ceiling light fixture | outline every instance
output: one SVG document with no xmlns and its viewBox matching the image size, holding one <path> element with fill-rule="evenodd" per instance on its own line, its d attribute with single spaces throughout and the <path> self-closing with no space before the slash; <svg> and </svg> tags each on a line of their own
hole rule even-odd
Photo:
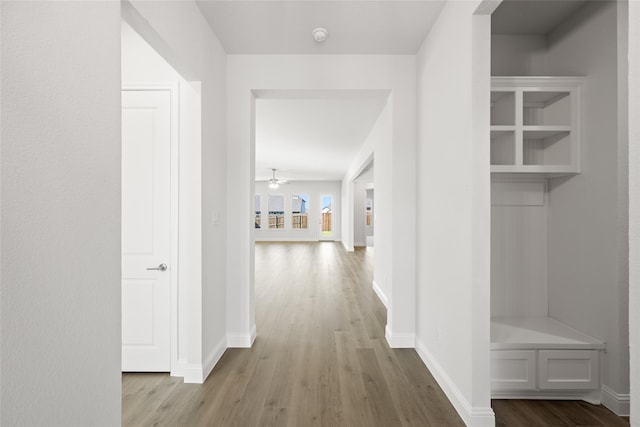
<svg viewBox="0 0 640 427">
<path fill-rule="evenodd" d="M 268 180 L 269 184 L 268 185 L 270 189 L 278 189 L 280 184 L 288 184 L 288 181 L 284 180 L 277 179 L 275 175 L 277 169 L 273 168 L 272 171 L 272 178 Z"/>
<path fill-rule="evenodd" d="M 324 28 L 317 28 L 312 31 L 313 38 L 314 38 L 316 42 L 321 43 L 325 41 L 327 39 L 328 35 L 328 31 Z"/>
</svg>

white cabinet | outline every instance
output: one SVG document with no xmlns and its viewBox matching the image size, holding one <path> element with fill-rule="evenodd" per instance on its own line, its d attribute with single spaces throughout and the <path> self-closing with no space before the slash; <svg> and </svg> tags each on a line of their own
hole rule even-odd
<svg viewBox="0 0 640 427">
<path fill-rule="evenodd" d="M 491 135 L 491 173 L 567 174 L 579 173 L 580 135 L 580 90 L 585 78 L 579 77 L 493 77 L 491 93 Z"/>
<path fill-rule="evenodd" d="M 492 391 L 521 390 L 535 390 L 537 385 L 536 378 L 536 350 L 495 350 L 491 352 L 491 385 Z"/>
<path fill-rule="evenodd" d="M 599 352 L 595 350 L 538 350 L 538 376 L 539 388 L 545 390 L 586 390 L 599 388 Z"/>
<path fill-rule="evenodd" d="M 605 343 L 548 317 L 502 317 L 491 319 L 491 386 L 493 398 L 512 399 L 532 398 L 541 399 L 581 399 L 594 403 L 599 402 L 600 384 L 600 352 L 606 349 Z"/>
</svg>

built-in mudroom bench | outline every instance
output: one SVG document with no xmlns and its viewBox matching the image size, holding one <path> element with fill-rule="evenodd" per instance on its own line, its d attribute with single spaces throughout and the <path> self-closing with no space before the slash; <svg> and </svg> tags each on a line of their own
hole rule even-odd
<svg viewBox="0 0 640 427">
<path fill-rule="evenodd" d="M 556 314 L 564 315 L 580 308 L 571 304 L 571 298 L 563 298 L 563 303 L 550 304 L 555 295 L 559 295 L 566 272 L 561 261 L 563 254 L 553 246 L 567 220 L 550 201 L 550 193 L 557 186 L 580 175 L 581 91 L 584 77 L 544 77 L 499 77 L 492 80 L 491 113 L 491 375 L 492 398 L 580 399 L 599 404 L 601 397 L 601 361 L 605 343 L 580 331 L 579 325 L 569 325 L 554 319 L 553 305 Z"/>
<path fill-rule="evenodd" d="M 491 324 L 491 346 L 492 398 L 582 399 L 594 403 L 600 403 L 600 352 L 605 349 L 605 344 L 550 317 L 512 317 L 493 317 Z"/>
</svg>

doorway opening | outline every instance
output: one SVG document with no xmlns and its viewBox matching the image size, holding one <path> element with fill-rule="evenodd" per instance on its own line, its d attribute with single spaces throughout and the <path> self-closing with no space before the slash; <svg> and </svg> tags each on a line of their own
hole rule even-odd
<svg viewBox="0 0 640 427">
<path fill-rule="evenodd" d="M 201 249 L 199 243 L 202 234 L 200 213 L 201 163 L 201 110 L 200 83 L 187 81 L 131 26 L 123 19 L 121 37 L 123 97 L 122 204 L 123 243 L 122 320 L 122 371 L 164 372 L 183 377 L 185 382 L 201 383 L 205 380 L 198 350 L 202 320 L 199 309 L 201 302 L 190 296 L 201 294 Z M 154 364 L 148 356 L 140 354 L 133 365 L 128 356 L 144 348 L 163 362 Z M 152 246 L 162 242 L 163 251 L 144 257 Z M 132 251 L 130 242 L 138 242 Z"/>
</svg>

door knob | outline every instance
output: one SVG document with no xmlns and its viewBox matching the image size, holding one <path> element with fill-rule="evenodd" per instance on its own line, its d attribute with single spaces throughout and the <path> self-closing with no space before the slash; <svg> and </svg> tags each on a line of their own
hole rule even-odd
<svg viewBox="0 0 640 427">
<path fill-rule="evenodd" d="M 158 267 L 148 268 L 145 270 L 153 270 L 166 271 L 167 269 L 167 265 L 163 263 L 164 264 L 160 264 Z"/>
</svg>

